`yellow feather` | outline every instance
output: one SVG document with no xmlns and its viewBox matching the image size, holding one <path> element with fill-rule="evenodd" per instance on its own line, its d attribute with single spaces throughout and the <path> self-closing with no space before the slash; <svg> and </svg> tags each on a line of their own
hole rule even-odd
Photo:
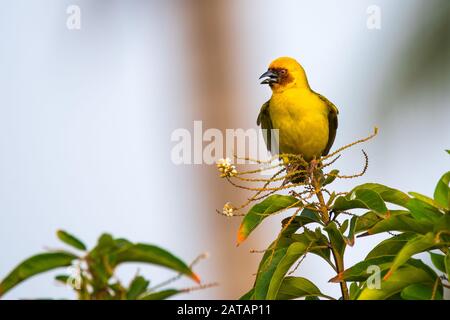
<svg viewBox="0 0 450 320">
<path fill-rule="evenodd" d="M 280 153 L 290 153 L 302 155 L 305 160 L 308 161 L 321 156 L 326 148 L 329 138 L 329 121 L 328 117 L 330 110 L 326 102 L 316 93 L 310 89 L 304 69 L 295 59 L 287 57 L 282 57 L 273 61 L 269 66 L 269 70 L 284 71 L 278 82 L 271 83 L 271 88 L 273 93 L 269 103 L 269 112 L 272 125 L 274 129 L 279 129 L 279 149 Z"/>
<path fill-rule="evenodd" d="M 270 101 L 270 105 L 269 109 L 274 129 L 279 129 L 279 148 L 281 153 L 287 153 L 300 154 L 308 161 L 320 157 L 327 144 L 329 135 L 328 120 L 328 109 L 326 104 L 314 93 L 307 88 L 292 88 L 279 93 L 274 93 Z"/>
</svg>

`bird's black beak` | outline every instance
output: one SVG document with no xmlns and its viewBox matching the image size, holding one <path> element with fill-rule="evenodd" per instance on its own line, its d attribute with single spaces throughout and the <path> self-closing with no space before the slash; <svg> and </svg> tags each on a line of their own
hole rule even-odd
<svg viewBox="0 0 450 320">
<path fill-rule="evenodd" d="M 273 70 L 269 70 L 267 71 L 261 75 L 259 79 L 266 78 L 260 83 L 263 84 L 269 84 L 278 83 L 279 79 L 279 75 L 275 72 Z"/>
</svg>

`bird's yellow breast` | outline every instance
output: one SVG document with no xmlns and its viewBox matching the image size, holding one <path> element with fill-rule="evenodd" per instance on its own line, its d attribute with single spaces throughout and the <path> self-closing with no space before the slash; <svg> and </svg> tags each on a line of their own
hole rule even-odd
<svg viewBox="0 0 450 320">
<path fill-rule="evenodd" d="M 328 109 L 325 103 L 313 92 L 308 89 L 303 89 L 293 88 L 279 93 L 274 93 L 270 101 L 269 109 L 270 115 L 274 129 L 279 129 L 279 147 L 280 153 L 288 153 L 299 154 L 303 156 L 305 160 L 309 161 L 314 158 L 319 158 L 326 147 L 329 136 Z"/>
</svg>

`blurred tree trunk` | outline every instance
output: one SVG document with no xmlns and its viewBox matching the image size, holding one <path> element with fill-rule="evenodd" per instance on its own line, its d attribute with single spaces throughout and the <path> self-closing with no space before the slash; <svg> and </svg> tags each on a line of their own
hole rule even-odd
<svg viewBox="0 0 450 320">
<path fill-rule="evenodd" d="M 185 55 L 193 59 L 188 61 L 190 68 L 190 76 L 193 93 L 192 110 L 192 120 L 203 120 L 203 130 L 210 128 L 217 128 L 225 134 L 225 128 L 237 128 L 245 126 L 245 119 L 241 119 L 239 108 L 239 97 L 242 93 L 233 82 L 232 76 L 239 76 L 239 61 L 234 61 L 239 41 L 232 33 L 232 3 L 227 1 L 213 1 L 192 0 L 185 2 L 185 10 L 189 39 L 190 52 Z M 252 286 L 257 263 L 261 256 L 249 254 L 249 247 L 236 248 L 236 236 L 240 218 L 229 219 L 215 213 L 215 209 L 221 209 L 224 203 L 228 201 L 241 201 L 244 195 L 241 191 L 230 187 L 226 182 L 218 177 L 218 172 L 214 166 L 202 165 L 194 169 L 201 182 L 201 194 L 206 195 L 203 199 L 199 197 L 199 201 L 204 201 L 205 212 L 210 212 L 201 219 L 201 228 L 210 233 L 209 238 L 215 239 L 215 243 L 206 246 L 212 248 L 210 264 L 213 264 L 215 280 L 220 284 L 220 298 L 231 299 L 237 298 Z"/>
</svg>

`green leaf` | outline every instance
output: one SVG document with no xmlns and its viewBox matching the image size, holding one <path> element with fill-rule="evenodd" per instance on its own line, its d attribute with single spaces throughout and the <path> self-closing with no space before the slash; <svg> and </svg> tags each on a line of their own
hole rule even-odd
<svg viewBox="0 0 450 320">
<path fill-rule="evenodd" d="M 265 300 L 271 279 L 275 271 L 277 266 L 286 254 L 287 250 L 287 247 L 280 247 L 273 250 L 273 252 L 269 249 L 263 257 L 259 269 L 255 283 L 254 294 L 254 299 L 259 300 Z"/>
<path fill-rule="evenodd" d="M 55 275 L 55 280 L 63 284 L 67 285 L 67 283 L 70 277 L 67 275 L 57 275 L 56 277 Z"/>
<path fill-rule="evenodd" d="M 113 238 L 112 235 L 105 233 L 100 236 L 98 240 L 97 245 L 91 250 L 89 254 L 90 256 L 95 258 L 104 255 L 108 254 L 117 249 L 116 243 Z"/>
<path fill-rule="evenodd" d="M 355 229 L 355 233 L 360 233 L 364 231 L 366 231 L 382 220 L 382 218 L 378 216 L 375 212 L 371 211 L 366 212 L 366 213 L 359 217 L 356 223 Z"/>
<path fill-rule="evenodd" d="M 251 289 L 239 298 L 239 300 L 253 300 L 254 292 L 254 288 Z"/>
<path fill-rule="evenodd" d="M 404 246 L 409 240 L 416 236 L 414 233 L 404 233 L 385 240 L 381 242 L 369 252 L 365 259 L 365 260 L 383 256 L 395 256 Z"/>
<path fill-rule="evenodd" d="M 432 230 L 433 230 L 433 224 L 428 221 L 418 221 L 410 216 L 409 212 L 405 211 L 396 211 L 394 215 L 394 211 L 391 211 L 391 214 L 386 218 L 381 220 L 367 230 L 367 233 L 360 236 L 371 235 L 383 232 L 391 231 L 408 232 L 412 232 L 422 234 L 424 234 Z"/>
<path fill-rule="evenodd" d="M 291 267 L 299 258 L 305 254 L 310 244 L 301 242 L 293 242 L 288 248 L 285 254 L 279 261 L 274 270 L 272 277 L 271 277 L 267 291 L 266 300 L 272 300 L 276 299 L 282 282 L 284 277 Z"/>
<path fill-rule="evenodd" d="M 309 280 L 305 278 L 301 277 L 285 277 L 278 291 L 276 298 L 276 300 L 288 300 L 306 297 L 311 296 L 324 296 L 318 288 Z"/>
<path fill-rule="evenodd" d="M 442 215 L 442 214 L 438 209 L 431 205 L 418 199 L 411 199 L 408 203 L 407 208 L 410 210 L 411 214 L 414 218 L 415 219 L 419 221 L 428 221 L 432 223 L 436 222 Z"/>
<path fill-rule="evenodd" d="M 339 173 L 339 170 L 335 169 L 334 169 L 327 174 L 325 179 L 323 183 L 322 182 L 322 186 L 325 186 L 331 184 L 336 178 Z"/>
<path fill-rule="evenodd" d="M 329 280 L 329 282 L 335 282 L 333 283 L 344 281 L 364 281 L 372 274 L 368 272 L 368 268 L 375 265 L 379 267 L 381 271 L 387 270 L 391 266 L 395 256 L 380 256 L 382 257 L 373 258 L 364 260 L 347 269 L 340 273 L 335 277 Z"/>
<path fill-rule="evenodd" d="M 136 300 L 142 294 L 147 290 L 149 283 L 150 282 L 143 277 L 141 276 L 137 276 L 135 277 L 134 277 L 128 288 L 126 296 L 127 296 L 127 300 Z"/>
<path fill-rule="evenodd" d="M 309 244 L 311 244 L 308 252 L 315 254 L 322 258 L 330 264 L 332 264 L 330 258 L 331 252 L 328 246 L 328 238 L 324 235 L 322 233 L 320 228 L 316 228 L 314 232 L 306 228 L 302 234 L 293 234 L 291 237 L 292 240 Z"/>
<path fill-rule="evenodd" d="M 349 291 L 350 300 L 356 300 L 357 296 L 358 296 L 361 290 L 360 286 L 355 282 L 353 282 L 350 284 Z"/>
<path fill-rule="evenodd" d="M 434 223 L 433 228 L 433 232 L 437 233 L 441 233 L 439 237 L 445 239 L 444 241 L 450 242 L 449 234 L 450 232 L 450 214 L 446 214 L 444 215 L 443 215 Z"/>
<path fill-rule="evenodd" d="M 360 218 L 357 216 L 353 216 L 350 221 L 349 233 L 348 234 L 344 239 L 347 245 L 352 246 L 354 245 L 355 239 L 355 233 L 357 220 Z"/>
<path fill-rule="evenodd" d="M 448 252 L 447 253 L 445 257 L 444 264 L 445 262 L 445 268 L 447 275 L 447 279 L 450 279 L 450 251 Z"/>
<path fill-rule="evenodd" d="M 413 284 L 409 286 L 408 286 L 402 290 L 401 295 L 402 299 L 407 300 L 442 300 L 442 293 L 438 291 L 435 292 L 435 293 L 433 298 L 433 286 L 421 284 Z"/>
<path fill-rule="evenodd" d="M 372 210 L 381 215 L 387 214 L 388 210 L 383 200 L 380 195 L 376 192 L 368 189 L 355 189 L 345 196 L 338 197 L 335 201 L 333 206 L 333 210 L 337 212 L 345 211 L 346 210 L 359 208 Z"/>
<path fill-rule="evenodd" d="M 349 224 L 349 220 L 345 220 L 341 225 L 339 228 L 339 230 L 343 235 L 347 229 Z"/>
<path fill-rule="evenodd" d="M 173 296 L 182 292 L 182 291 L 175 289 L 167 289 L 159 292 L 151 293 L 143 295 L 139 297 L 139 300 L 163 300 Z"/>
<path fill-rule="evenodd" d="M 295 206 L 296 204 L 300 204 L 300 201 L 294 197 L 290 196 L 280 195 L 271 195 L 265 199 L 261 202 L 253 206 L 245 216 L 239 228 L 238 235 L 237 243 L 239 244 L 243 242 L 250 234 L 264 219 L 273 214 L 287 208 Z"/>
<path fill-rule="evenodd" d="M 385 186 L 381 184 L 371 183 L 366 183 L 354 188 L 354 190 L 363 189 L 371 190 L 379 194 L 384 201 L 404 207 L 410 199 L 408 195 L 396 189 Z"/>
<path fill-rule="evenodd" d="M 53 252 L 49 253 L 45 253 L 36 255 L 29 258 L 22 262 L 7 275 L 0 284 L 0 296 L 4 295 L 8 291 L 23 281 L 35 275 L 57 268 L 70 266 L 73 260 L 78 259 L 77 256 L 67 252 Z"/>
<path fill-rule="evenodd" d="M 89 253 L 87 259 L 89 263 L 89 268 L 92 275 L 92 283 L 93 287 L 98 288 L 104 288 L 108 283 L 110 278 L 113 274 L 114 270 L 114 263 L 115 253 L 120 250 L 116 243 L 111 235 L 105 233 L 100 236 L 98 240 L 97 244 Z"/>
<path fill-rule="evenodd" d="M 373 288 L 365 287 L 358 296 L 358 300 L 382 300 L 387 299 L 392 296 L 400 292 L 405 288 L 412 284 L 420 283 L 433 285 L 436 279 L 431 277 L 429 273 L 426 270 L 409 265 L 405 265 L 399 269 L 390 277 L 386 280 L 381 281 L 381 288 Z"/>
<path fill-rule="evenodd" d="M 450 209 L 450 190 L 449 186 L 450 180 L 450 171 L 449 171 L 442 176 L 437 185 L 434 192 L 434 200 L 438 203 L 445 208 Z"/>
<path fill-rule="evenodd" d="M 80 250 L 84 251 L 87 249 L 84 243 L 82 242 L 74 236 L 62 230 L 58 230 L 57 233 L 57 237 L 63 242 L 71 246 Z"/>
<path fill-rule="evenodd" d="M 308 224 L 313 223 L 317 223 L 322 224 L 321 220 L 317 213 L 305 207 L 299 215 L 295 217 L 291 220 L 291 217 L 288 217 L 282 220 L 282 228 L 284 228 L 289 221 L 290 221 L 289 225 L 284 232 L 284 233 L 289 234 L 291 234 L 295 232 L 302 227 Z"/>
<path fill-rule="evenodd" d="M 445 262 L 445 255 L 438 254 L 431 252 L 429 252 L 431 260 L 434 266 L 440 271 L 446 273 Z"/>
<path fill-rule="evenodd" d="M 334 247 L 335 254 L 341 255 L 339 256 L 343 258 L 346 245 L 346 243 L 344 237 L 338 228 L 335 222 L 331 222 L 324 228 L 326 232 L 327 232 L 331 243 L 333 243 Z"/>
<path fill-rule="evenodd" d="M 444 150 L 449 154 L 450 154 L 450 150 Z"/>
<path fill-rule="evenodd" d="M 403 247 L 397 254 L 389 271 L 385 276 L 385 279 L 387 279 L 396 271 L 398 267 L 402 266 L 405 263 L 414 255 L 429 249 L 436 245 L 434 238 L 434 234 L 431 232 L 424 235 L 418 235 L 407 242 Z"/>
<path fill-rule="evenodd" d="M 138 243 L 128 247 L 116 254 L 114 266 L 126 262 L 140 262 L 153 264 L 166 267 L 173 270 L 190 277 L 197 282 L 201 281 L 196 274 L 181 260 L 169 252 L 159 247 L 147 244 Z"/>
<path fill-rule="evenodd" d="M 335 277 L 329 280 L 329 282 L 337 283 L 342 281 L 351 282 L 359 282 L 366 281 L 368 277 L 374 273 L 368 269 L 369 267 L 378 266 L 380 270 L 381 275 L 385 274 L 392 265 L 392 264 L 396 256 L 380 256 L 375 258 L 370 258 L 357 263 L 351 267 L 342 272 Z M 429 267 L 420 260 L 410 258 L 405 265 L 409 265 L 415 268 L 421 269 L 427 272 L 431 278 L 435 279 L 437 276 L 435 272 Z"/>
<path fill-rule="evenodd" d="M 433 199 L 425 195 L 415 192 L 411 192 L 407 193 L 409 194 L 415 198 L 432 206 L 437 209 L 442 209 L 442 206 Z"/>
</svg>

